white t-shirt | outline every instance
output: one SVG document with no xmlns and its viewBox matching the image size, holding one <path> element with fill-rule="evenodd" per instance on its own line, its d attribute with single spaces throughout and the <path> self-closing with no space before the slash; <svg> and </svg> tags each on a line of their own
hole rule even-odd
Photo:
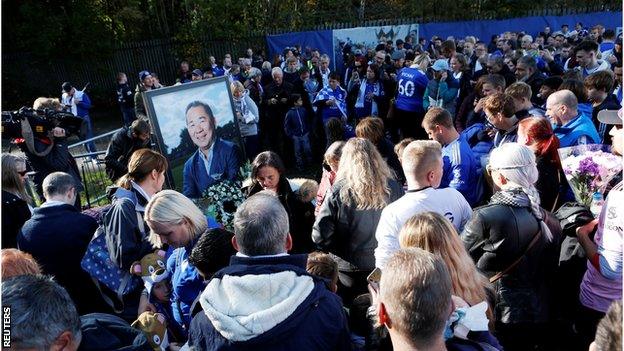
<svg viewBox="0 0 624 351">
<path fill-rule="evenodd" d="M 400 249 L 399 240 L 399 233 L 403 225 L 413 216 L 419 213 L 430 211 L 438 213 L 449 219 L 458 231 L 461 232 L 466 223 L 470 220 L 472 213 L 472 209 L 461 193 L 452 188 L 436 189 L 432 188 L 428 188 L 417 192 L 409 192 L 396 201 L 388 205 L 382 212 L 375 236 L 378 243 L 375 253 L 376 267 L 383 269 L 387 261 L 394 252 Z"/>
</svg>

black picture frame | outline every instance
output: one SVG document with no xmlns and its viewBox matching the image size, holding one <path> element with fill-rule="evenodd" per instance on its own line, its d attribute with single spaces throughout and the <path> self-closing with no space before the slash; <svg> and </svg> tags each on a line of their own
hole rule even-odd
<svg viewBox="0 0 624 351">
<path fill-rule="evenodd" d="M 182 192 L 182 168 L 185 162 L 197 150 L 197 146 L 190 139 L 186 126 L 185 110 L 189 103 L 196 101 L 201 101 L 210 105 L 216 120 L 216 135 L 222 139 L 232 142 L 238 147 L 242 160 L 244 160 L 245 151 L 237 120 L 231 91 L 229 78 L 224 76 L 161 88 L 144 92 L 144 105 L 155 136 L 158 151 L 167 158 L 169 165 L 166 176 L 166 187 Z"/>
</svg>

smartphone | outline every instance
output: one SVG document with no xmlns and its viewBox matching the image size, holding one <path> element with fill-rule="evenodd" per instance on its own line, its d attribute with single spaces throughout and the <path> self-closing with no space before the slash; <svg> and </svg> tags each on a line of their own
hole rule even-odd
<svg viewBox="0 0 624 351">
<path fill-rule="evenodd" d="M 382 272 L 381 272 L 380 268 L 376 267 L 367 277 L 367 281 L 370 283 L 374 283 L 374 284 L 378 285 L 381 278 L 381 276 Z"/>
</svg>

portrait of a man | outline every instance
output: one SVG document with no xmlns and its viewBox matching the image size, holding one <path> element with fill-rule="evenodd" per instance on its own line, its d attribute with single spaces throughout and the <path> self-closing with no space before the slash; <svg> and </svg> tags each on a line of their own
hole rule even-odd
<svg viewBox="0 0 624 351">
<path fill-rule="evenodd" d="M 236 181 L 241 166 L 245 159 L 245 152 L 237 122 L 227 77 L 218 77 L 145 92 L 145 103 L 159 151 L 168 159 L 170 166 L 166 180 L 168 188 L 176 189 L 191 198 L 201 198 L 208 188 L 224 180 Z"/>
<path fill-rule="evenodd" d="M 216 183 L 223 180 L 235 180 L 238 173 L 240 155 L 234 143 L 218 138 L 215 132 L 216 121 L 212 110 L 208 104 L 200 101 L 194 101 L 187 105 L 185 117 L 187 129 L 190 137 L 197 148 L 196 152 L 184 163 L 183 178 L 183 195 L 192 198 L 199 198 L 204 190 Z"/>
</svg>

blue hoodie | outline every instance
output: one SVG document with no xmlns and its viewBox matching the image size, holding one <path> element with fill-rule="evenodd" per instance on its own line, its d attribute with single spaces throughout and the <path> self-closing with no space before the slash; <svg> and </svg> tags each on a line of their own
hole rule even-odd
<svg viewBox="0 0 624 351">
<path fill-rule="evenodd" d="M 323 280 L 308 274 L 305 270 L 307 255 L 285 255 L 264 257 L 232 257 L 229 266 L 218 272 L 210 282 L 201 296 L 200 301 L 203 311 L 194 316 L 189 332 L 188 346 L 203 350 L 296 350 L 300 351 L 345 350 L 351 349 L 347 320 L 339 297 L 328 290 Z"/>
<path fill-rule="evenodd" d="M 563 126 L 556 126 L 553 131 L 560 141 L 560 146 L 561 148 L 578 145 L 580 137 L 584 137 L 587 139 L 582 144 L 593 144 L 600 143 L 600 137 L 591 119 L 582 114 L 580 114 Z"/>
</svg>

